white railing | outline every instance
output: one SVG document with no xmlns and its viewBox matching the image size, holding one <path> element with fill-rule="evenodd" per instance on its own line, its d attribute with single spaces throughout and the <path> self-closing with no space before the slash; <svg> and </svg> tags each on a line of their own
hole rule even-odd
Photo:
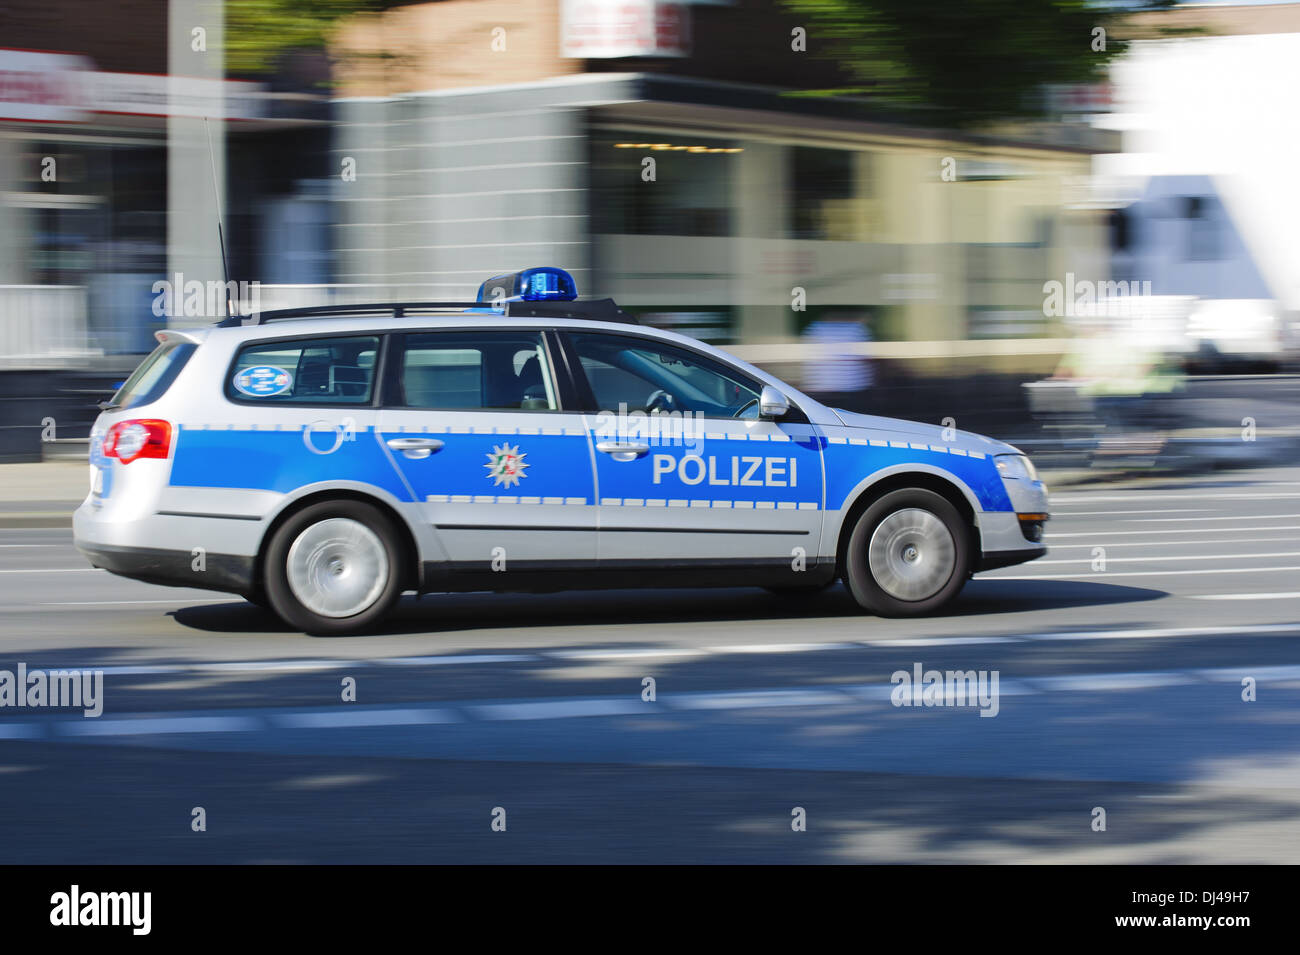
<svg viewBox="0 0 1300 955">
<path fill-rule="evenodd" d="M 87 323 L 86 289 L 79 286 L 23 285 L 0 285 L 0 367 L 54 367 L 80 362 L 99 354 L 99 350 L 90 347 Z"/>
</svg>

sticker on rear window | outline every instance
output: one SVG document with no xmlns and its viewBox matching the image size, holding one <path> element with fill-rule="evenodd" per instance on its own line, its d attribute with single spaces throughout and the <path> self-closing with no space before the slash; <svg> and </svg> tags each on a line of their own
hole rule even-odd
<svg viewBox="0 0 1300 955">
<path fill-rule="evenodd" d="M 292 384 L 292 375 L 284 369 L 273 366 L 255 366 L 242 370 L 236 374 L 233 381 L 234 387 L 242 394 L 253 397 L 269 397 L 279 395 L 289 390 Z"/>
</svg>

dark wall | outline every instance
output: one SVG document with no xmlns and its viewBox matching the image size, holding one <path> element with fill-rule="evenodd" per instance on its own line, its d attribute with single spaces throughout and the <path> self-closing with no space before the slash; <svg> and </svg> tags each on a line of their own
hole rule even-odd
<svg viewBox="0 0 1300 955">
<path fill-rule="evenodd" d="M 167 0 L 5 0 L 0 5 L 0 47 L 31 49 L 84 54 L 92 58 L 98 70 L 112 72 L 167 73 L 166 31 L 167 27 Z"/>
</svg>

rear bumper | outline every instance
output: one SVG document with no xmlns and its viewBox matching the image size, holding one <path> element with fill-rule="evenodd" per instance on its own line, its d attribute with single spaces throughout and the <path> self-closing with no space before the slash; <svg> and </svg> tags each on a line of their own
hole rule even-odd
<svg viewBox="0 0 1300 955">
<path fill-rule="evenodd" d="M 118 575 L 154 584 L 187 587 L 233 593 L 248 596 L 254 592 L 254 557 L 208 553 L 196 554 L 190 551 L 91 544 L 79 541 L 76 546 L 92 565 Z"/>
<path fill-rule="evenodd" d="M 257 539 L 263 529 L 261 520 L 239 520 L 151 513 L 147 510 L 154 502 L 133 497 L 106 502 L 91 496 L 73 513 L 73 535 L 75 547 L 95 566 L 118 575 L 150 583 L 250 595 L 256 591 L 255 575 Z M 184 547 L 158 547 L 158 543 L 177 543 Z"/>
</svg>

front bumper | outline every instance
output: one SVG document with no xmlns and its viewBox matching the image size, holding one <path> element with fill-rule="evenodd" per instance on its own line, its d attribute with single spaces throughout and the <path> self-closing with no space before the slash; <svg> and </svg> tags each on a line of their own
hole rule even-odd
<svg viewBox="0 0 1300 955">
<path fill-rule="evenodd" d="M 1042 481 L 1008 479 L 1004 484 L 1013 509 L 1005 512 L 983 512 L 978 517 L 982 552 L 977 571 L 986 571 L 1030 561 L 1047 554 L 1047 545 L 1040 540 L 1034 540 L 1030 535 L 1036 526 L 1041 532 L 1042 521 L 1021 521 L 1020 515 L 1045 515 L 1049 513 L 1048 490 Z"/>
</svg>

